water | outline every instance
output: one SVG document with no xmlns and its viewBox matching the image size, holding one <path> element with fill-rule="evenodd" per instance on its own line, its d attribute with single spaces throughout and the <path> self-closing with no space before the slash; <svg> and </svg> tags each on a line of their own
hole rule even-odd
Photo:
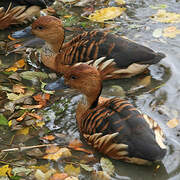
<svg viewBox="0 0 180 180">
<path fill-rule="evenodd" d="M 115 175 L 111 178 L 114 180 L 172 180 L 180 180 L 180 125 L 172 129 L 167 126 L 166 123 L 173 118 L 180 119 L 180 80 L 179 82 L 180 74 L 180 35 L 177 35 L 174 39 L 164 37 L 156 38 L 152 36 L 153 31 L 158 28 L 164 28 L 170 26 L 175 26 L 180 29 L 180 24 L 173 24 L 159 23 L 148 18 L 158 11 L 149 7 L 152 6 L 156 6 L 159 4 L 167 4 L 167 11 L 179 13 L 180 6 L 180 2 L 175 0 L 163 1 L 147 0 L 149 1 L 142 0 L 134 1 L 130 0 L 125 2 L 128 4 L 127 9 L 127 16 L 118 18 L 116 19 L 116 23 L 119 24 L 121 31 L 117 31 L 120 35 L 124 35 L 133 40 L 152 48 L 153 50 L 162 52 L 166 54 L 166 57 L 159 63 L 149 68 L 152 78 L 150 86 L 140 89 L 136 92 L 126 96 L 129 101 L 135 105 L 138 109 L 147 114 L 157 121 L 163 130 L 167 139 L 168 150 L 167 154 L 161 163 L 158 163 L 159 167 L 157 170 L 157 164 L 150 167 L 145 167 L 128 164 L 116 161 L 112 161 L 115 167 Z M 75 116 L 75 111 L 76 105 L 81 95 L 73 95 L 70 97 L 70 92 L 64 94 L 61 101 L 44 109 L 45 113 L 44 118 L 49 121 L 45 125 L 53 132 L 67 134 L 67 135 L 79 138 L 79 133 L 76 125 Z M 104 87 L 103 96 L 111 97 L 114 95 L 109 93 L 109 89 L 114 85 L 120 85 L 126 92 L 136 85 L 139 79 L 146 76 L 146 74 L 129 79 L 108 81 L 104 82 Z M 5 63 L 11 64 L 10 57 L 15 60 L 18 58 L 14 54 L 8 57 L 1 56 L 1 60 Z M 83 179 L 89 179 L 90 174 L 82 173 L 80 177 Z M 64 102 L 69 101 L 68 108 Z M 60 164 L 57 163 L 58 168 L 62 168 Z M 63 112 L 58 112 L 60 108 Z M 73 9 L 76 13 L 77 8 Z M 0 33 L 4 35 L 4 31 Z M 113 4 L 115 2 L 109 1 Z M 159 86 L 159 88 L 153 89 Z"/>
</svg>

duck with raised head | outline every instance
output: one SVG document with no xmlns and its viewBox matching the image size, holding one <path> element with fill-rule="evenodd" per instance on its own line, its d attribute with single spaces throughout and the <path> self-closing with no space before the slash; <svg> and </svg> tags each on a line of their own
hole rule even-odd
<svg viewBox="0 0 180 180">
<path fill-rule="evenodd" d="M 47 90 L 56 90 L 70 87 L 78 90 L 84 95 L 83 99 L 79 103 L 76 112 L 76 118 L 78 127 L 81 135 L 84 140 L 97 151 L 111 158 L 124 161 L 129 163 L 133 163 L 142 165 L 146 165 L 156 161 L 162 160 L 166 153 L 166 147 L 163 142 L 164 138 L 163 132 L 157 123 L 152 119 L 146 115 L 142 114 L 131 104 L 127 100 L 123 100 L 119 98 L 104 98 L 100 96 L 102 88 L 102 83 L 103 77 L 108 71 L 103 71 L 102 67 L 97 69 L 96 64 L 90 65 L 83 63 L 78 63 L 67 68 L 63 78 L 60 79 L 55 82 L 47 84 L 45 88 Z"/>
<path fill-rule="evenodd" d="M 64 69 L 64 66 L 70 66 L 76 63 L 81 62 L 86 62 L 90 60 L 95 60 L 101 57 L 107 57 L 103 62 L 97 62 L 106 66 L 106 60 L 112 58 L 114 59 L 112 64 L 111 69 L 113 69 L 112 73 L 107 76 L 107 79 L 114 79 L 130 77 L 140 73 L 144 71 L 149 65 L 157 63 L 166 56 L 164 54 L 159 52 L 155 52 L 151 49 L 116 35 L 105 32 L 99 31 L 95 31 L 85 32 L 75 37 L 70 41 L 64 44 L 64 29 L 62 23 L 60 19 L 52 16 L 43 16 L 34 21 L 31 28 L 32 28 L 31 33 L 40 38 L 44 40 L 46 43 L 42 50 L 41 56 L 41 60 L 44 65 L 57 72 L 63 73 Z M 12 37 L 17 38 L 21 38 L 27 36 L 26 30 L 23 30 L 12 33 Z"/>
<path fill-rule="evenodd" d="M 46 5 L 49 4 L 48 0 L 1 0 L 0 3 L 0 30 L 2 30 L 8 27 L 13 24 L 21 24 L 26 23 L 34 17 L 34 16 L 39 14 L 40 10 L 46 8 Z M 52 0 L 51 4 L 53 2 Z"/>
</svg>

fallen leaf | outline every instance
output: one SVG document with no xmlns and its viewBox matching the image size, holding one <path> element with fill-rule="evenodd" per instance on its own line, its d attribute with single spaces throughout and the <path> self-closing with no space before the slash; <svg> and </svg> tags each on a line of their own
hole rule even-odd
<svg viewBox="0 0 180 180">
<path fill-rule="evenodd" d="M 137 86 L 146 87 L 149 85 L 150 85 L 151 81 L 151 76 L 147 76 L 143 78 L 139 81 L 138 80 Z"/>
<path fill-rule="evenodd" d="M 43 165 L 37 166 L 31 166 L 28 168 L 34 169 L 38 169 L 45 173 L 46 172 L 50 169 L 50 164 L 48 163 Z"/>
<path fill-rule="evenodd" d="M 8 121 L 4 115 L 0 113 L 0 125 L 4 125 L 7 126 L 8 125 Z"/>
<path fill-rule="evenodd" d="M 21 68 L 25 66 L 25 60 L 23 59 L 22 59 L 18 60 L 18 61 L 14 63 L 14 67 Z"/>
<path fill-rule="evenodd" d="M 173 13 L 167 12 L 165 11 L 167 10 L 158 10 L 157 14 L 156 14 L 150 17 L 152 18 L 152 19 L 159 22 L 168 23 L 179 23 L 180 21 L 180 14 Z"/>
<path fill-rule="evenodd" d="M 73 164 L 69 164 L 65 166 L 64 171 L 65 172 L 70 176 L 78 176 L 80 172 L 80 167 L 77 167 L 77 168 L 72 165 Z"/>
<path fill-rule="evenodd" d="M 14 47 L 15 48 L 21 47 L 23 45 L 19 44 L 15 44 Z"/>
<path fill-rule="evenodd" d="M 15 93 L 19 93 L 22 94 L 20 93 L 24 94 L 25 92 L 25 90 L 24 90 L 26 87 L 20 84 L 14 84 L 13 87 L 13 92 Z"/>
<path fill-rule="evenodd" d="M 52 146 L 48 146 L 46 149 L 46 153 L 56 153 L 60 148 L 59 147 L 55 145 L 50 145 Z"/>
<path fill-rule="evenodd" d="M 162 30 L 163 32 L 162 28 L 158 28 L 154 30 L 152 35 L 154 36 L 152 37 L 158 38 L 162 36 Z"/>
<path fill-rule="evenodd" d="M 29 134 L 29 129 L 31 128 L 27 127 L 24 127 L 26 128 L 21 129 L 16 132 L 16 135 L 20 135 L 21 134 L 25 135 Z"/>
<path fill-rule="evenodd" d="M 38 127 L 42 127 L 41 128 L 45 125 L 45 122 L 43 121 L 39 121 L 41 122 L 36 122 L 36 126 Z"/>
<path fill-rule="evenodd" d="M 12 170 L 13 175 L 15 176 L 19 174 L 20 173 L 22 173 L 27 176 L 29 174 L 32 172 L 32 169 L 29 169 L 25 167 L 14 167 Z"/>
<path fill-rule="evenodd" d="M 8 39 L 12 40 L 13 41 L 17 39 L 14 38 L 10 36 L 12 35 L 8 35 Z"/>
<path fill-rule="evenodd" d="M 176 35 L 180 34 L 180 29 L 178 29 L 174 26 L 172 26 L 165 28 L 163 31 L 163 35 L 164 37 L 175 38 L 176 36 Z"/>
<path fill-rule="evenodd" d="M 106 172 L 102 171 L 96 171 L 98 172 L 93 172 L 92 175 L 92 180 L 110 180 L 111 178 Z"/>
<path fill-rule="evenodd" d="M 11 174 L 11 170 L 13 169 L 8 166 L 10 165 L 3 165 L 5 166 L 1 166 L 0 169 L 0 176 L 7 176 L 7 172 L 10 177 Z"/>
<path fill-rule="evenodd" d="M 39 120 L 42 120 L 43 119 L 42 116 L 39 115 L 35 113 L 29 113 L 28 111 L 28 115 L 33 117 Z"/>
<path fill-rule="evenodd" d="M 21 121 L 24 119 L 28 112 L 24 112 L 20 117 L 16 119 L 16 120 L 20 122 Z"/>
<path fill-rule="evenodd" d="M 89 172 L 93 171 L 94 170 L 92 166 L 91 168 L 89 165 L 84 164 L 80 164 L 81 167 L 85 170 Z"/>
<path fill-rule="evenodd" d="M 109 8 L 105 8 L 98 10 L 97 9 L 94 13 L 90 14 L 88 18 L 93 21 L 100 22 L 105 22 L 103 21 L 113 19 L 121 15 L 126 9 L 127 8 L 113 7 L 107 7 Z"/>
<path fill-rule="evenodd" d="M 48 135 L 41 138 L 42 139 L 50 141 L 54 140 L 56 138 L 52 135 Z"/>
<path fill-rule="evenodd" d="M 113 175 L 115 170 L 114 166 L 111 161 L 107 158 L 102 157 L 100 160 L 100 163 L 103 171 L 104 171 L 109 175 Z"/>
<path fill-rule="evenodd" d="M 72 176 L 68 177 L 64 180 L 80 180 L 76 177 Z"/>
<path fill-rule="evenodd" d="M 43 79 L 48 78 L 48 75 L 46 73 L 42 72 L 27 71 L 20 73 L 20 76 L 25 79 L 30 80 L 34 80 L 34 78 L 38 78 Z"/>
<path fill-rule="evenodd" d="M 175 118 L 171 120 L 170 120 L 166 123 L 169 128 L 174 128 L 179 124 L 179 120 Z"/>
<path fill-rule="evenodd" d="M 22 94 L 18 94 L 18 95 L 14 93 L 7 93 L 7 97 L 8 99 L 13 101 L 18 100 L 24 97 L 31 96 L 34 94 L 34 91 L 30 90 L 27 90 L 26 93 Z"/>
<path fill-rule="evenodd" d="M 125 2 L 124 0 L 115 0 L 115 1 L 118 5 L 122 5 L 126 3 Z"/>
<path fill-rule="evenodd" d="M 56 161 L 60 158 L 65 158 L 73 156 L 72 155 L 69 149 L 67 148 L 60 148 L 57 152 L 53 153 L 50 153 L 44 156 L 43 155 L 43 159 L 55 160 Z"/>
<path fill-rule="evenodd" d="M 23 109 L 39 109 L 43 107 L 42 105 L 24 105 L 20 108 Z"/>
<path fill-rule="evenodd" d="M 53 174 L 49 180 L 63 180 L 67 178 L 69 176 L 65 173 L 56 173 L 54 174 Z"/>
<path fill-rule="evenodd" d="M 11 71 L 16 72 L 18 68 L 16 67 L 11 67 L 9 68 L 4 71 L 9 72 Z"/>
<path fill-rule="evenodd" d="M 35 101 L 37 101 L 41 106 L 42 104 L 42 107 L 46 106 L 47 100 L 51 99 L 50 98 L 50 94 L 44 93 L 46 94 L 44 94 L 40 95 L 42 94 L 38 94 L 34 96 L 33 97 Z"/>
</svg>

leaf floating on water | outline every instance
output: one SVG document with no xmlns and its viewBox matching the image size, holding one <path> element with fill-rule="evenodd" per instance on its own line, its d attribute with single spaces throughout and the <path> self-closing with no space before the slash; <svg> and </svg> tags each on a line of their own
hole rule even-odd
<svg viewBox="0 0 180 180">
<path fill-rule="evenodd" d="M 104 172 L 105 171 L 107 174 L 112 175 L 113 175 L 115 170 L 114 167 L 114 166 L 111 161 L 107 158 L 102 157 L 100 161 L 101 166 Z"/>
<path fill-rule="evenodd" d="M 176 128 L 174 127 L 178 126 L 179 122 L 179 120 L 175 118 L 171 120 L 170 119 L 167 123 L 167 126 L 170 128 Z"/>
<path fill-rule="evenodd" d="M 0 125 L 4 125 L 7 126 L 8 125 L 8 121 L 4 115 L 0 113 Z"/>
<path fill-rule="evenodd" d="M 45 159 L 54 160 L 56 161 L 60 158 L 65 158 L 73 156 L 72 155 L 69 149 L 67 148 L 60 148 L 57 152 L 53 153 L 55 152 L 51 153 L 48 154 L 42 157 Z"/>
<path fill-rule="evenodd" d="M 81 167 L 85 170 L 89 172 L 93 171 L 94 170 L 92 166 L 91 168 L 89 165 L 84 164 L 80 164 Z"/>
<path fill-rule="evenodd" d="M 153 37 L 158 38 L 162 36 L 162 28 L 158 28 L 154 30 L 153 33 Z"/>
<path fill-rule="evenodd" d="M 42 139 L 50 141 L 54 140 L 56 138 L 52 135 L 48 135 L 41 138 Z"/>
<path fill-rule="evenodd" d="M 102 171 L 96 171 L 98 172 L 93 172 L 92 175 L 92 180 L 110 180 L 111 178 L 106 172 Z"/>
<path fill-rule="evenodd" d="M 25 127 L 25 128 L 19 130 L 15 133 L 18 135 L 20 134 L 27 135 L 29 134 L 29 127 Z"/>
<path fill-rule="evenodd" d="M 167 12 L 165 11 L 167 10 L 158 10 L 157 14 L 156 14 L 150 17 L 152 18 L 152 19 L 159 22 L 168 23 L 180 23 L 180 14 L 173 13 Z"/>
<path fill-rule="evenodd" d="M 63 180 L 67 178 L 69 176 L 65 173 L 56 173 L 54 174 L 53 174 L 49 180 Z"/>
<path fill-rule="evenodd" d="M 153 5 L 149 6 L 153 9 L 164 9 L 168 7 L 166 4 L 159 4 L 155 6 L 151 6 Z"/>
<path fill-rule="evenodd" d="M 163 31 L 163 35 L 164 37 L 175 38 L 176 36 L 176 35 L 180 34 L 180 29 L 178 29 L 174 26 L 172 26 L 165 28 Z"/>
<path fill-rule="evenodd" d="M 80 167 L 77 167 L 77 168 L 72 165 L 73 164 L 69 164 L 65 166 L 64 171 L 70 176 L 78 176 L 80 172 Z"/>
<path fill-rule="evenodd" d="M 113 19 L 121 15 L 126 9 L 127 8 L 113 7 L 108 7 L 110 8 L 105 8 L 98 10 L 97 9 L 94 13 L 90 14 L 88 18 L 93 21 L 99 22 L 103 22 L 107 20 Z"/>
</svg>

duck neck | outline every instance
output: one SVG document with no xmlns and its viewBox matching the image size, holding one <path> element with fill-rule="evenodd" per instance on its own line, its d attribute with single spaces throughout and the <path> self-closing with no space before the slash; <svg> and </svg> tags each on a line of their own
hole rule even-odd
<svg viewBox="0 0 180 180">
<path fill-rule="evenodd" d="M 99 97 L 101 93 L 102 89 L 102 84 L 98 89 L 89 95 L 84 95 L 83 100 L 84 101 L 82 101 L 85 106 L 86 104 L 87 109 L 92 109 L 97 107 L 95 106 L 97 106 L 99 101 Z"/>
</svg>

